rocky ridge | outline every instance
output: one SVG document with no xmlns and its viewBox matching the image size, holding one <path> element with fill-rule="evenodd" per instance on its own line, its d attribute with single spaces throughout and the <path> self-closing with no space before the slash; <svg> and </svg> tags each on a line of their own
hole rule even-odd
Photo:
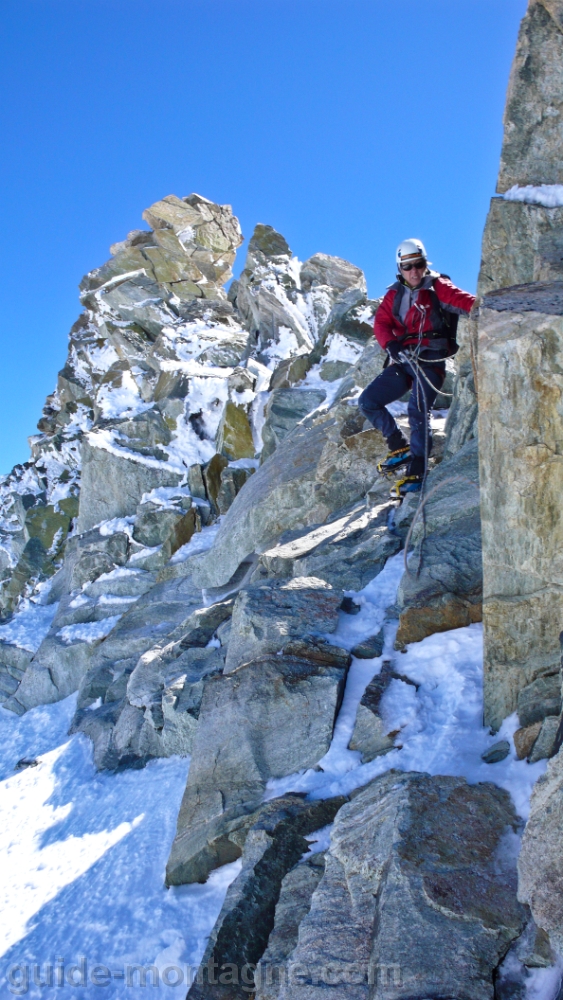
<svg viewBox="0 0 563 1000">
<path fill-rule="evenodd" d="M 30 462 L 16 468 L 0 485 L 3 638 L 0 642 L 0 685 L 6 707 L 19 713 L 78 692 L 72 730 L 89 736 L 99 769 L 140 768 L 156 756 L 189 755 L 192 759 L 166 875 L 168 886 L 205 881 L 212 871 L 235 861 L 240 865 L 205 949 L 190 997 L 314 998 L 327 992 L 343 1000 L 525 997 L 532 970 L 551 967 L 561 953 L 560 834 L 561 674 L 554 614 L 560 585 L 557 555 L 548 551 L 546 530 L 558 531 L 559 210 L 494 197 L 484 235 L 478 310 L 461 326 L 450 417 L 433 414 L 435 444 L 423 518 L 413 497 L 397 509 L 375 467 L 385 443 L 357 412 L 357 395 L 379 371 L 384 359 L 370 332 L 377 301 L 368 299 L 363 273 L 351 263 L 318 253 L 301 265 L 282 236 L 267 225 L 256 226 L 241 275 L 224 291 L 242 234 L 231 209 L 194 195 L 166 197 L 143 213 L 147 226 L 111 248 L 112 259 L 81 282 L 83 313 L 71 332 L 68 358 L 38 426 Z M 476 625 L 485 617 L 485 715 L 503 737 L 482 755 L 490 782 L 395 767 L 404 725 L 391 729 L 385 707 L 390 697 L 418 698 L 418 681 L 401 670 L 401 653 L 435 634 Z M 557 0 L 532 0 L 522 26 L 508 97 L 499 192 L 513 185 L 559 183 L 558 73 L 548 61 L 559 53 L 563 24 Z M 315 787 L 305 777 L 324 773 L 361 663 L 370 664 L 347 744 L 364 776 L 353 790 L 340 795 L 337 779 Z M 523 822 L 490 767 L 510 754 L 532 763 L 553 757 L 535 792 L 516 867 Z M 395 597 L 381 598 L 381 619 L 354 641 L 341 623 L 363 610 L 364 592 L 389 570 L 408 537 L 410 554 Z M 522 493 L 508 446 L 516 433 L 530 471 Z M 44 617 L 40 643 L 20 625 L 34 609 Z M 515 427 L 515 397 L 525 400 L 527 418 Z M 498 465 L 501 453 L 509 456 L 499 489 Z M 538 519 L 538 490 L 551 499 Z M 513 747 L 506 717 L 517 711 Z"/>
</svg>

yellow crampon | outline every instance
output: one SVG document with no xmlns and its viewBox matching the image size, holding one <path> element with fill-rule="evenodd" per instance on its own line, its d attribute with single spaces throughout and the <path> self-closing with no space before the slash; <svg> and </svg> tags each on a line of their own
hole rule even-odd
<svg viewBox="0 0 563 1000">
<path fill-rule="evenodd" d="M 397 466 L 407 461 L 410 457 L 410 445 L 407 445 L 395 451 L 391 451 L 387 454 L 386 458 L 377 464 L 377 471 L 381 474 L 385 474 L 390 471 L 391 471 Z"/>
<path fill-rule="evenodd" d="M 414 475 L 409 475 L 397 481 L 389 492 L 392 497 L 402 498 L 406 494 L 412 492 L 418 492 L 422 486 L 422 476 Z"/>
</svg>

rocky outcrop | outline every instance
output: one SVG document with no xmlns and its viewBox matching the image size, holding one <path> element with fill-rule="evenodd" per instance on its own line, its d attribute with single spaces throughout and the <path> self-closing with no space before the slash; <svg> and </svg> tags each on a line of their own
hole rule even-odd
<svg viewBox="0 0 563 1000">
<path fill-rule="evenodd" d="M 85 311 L 71 333 L 68 358 L 33 441 L 33 462 L 14 471 L 1 488 L 4 583 L 0 598 L 9 613 L 23 593 L 61 602 L 50 631 L 23 673 L 6 681 L 7 706 L 19 712 L 77 690 L 98 692 L 96 699 L 81 698 L 76 726 L 96 737 L 96 760 L 115 767 L 165 752 L 163 713 L 177 679 L 168 676 L 159 689 L 159 709 L 127 700 L 127 678 L 139 656 L 150 653 L 161 613 L 157 657 L 183 619 L 174 611 L 170 618 L 155 577 L 166 572 L 169 583 L 182 577 L 194 604 L 215 603 L 215 596 L 202 596 L 200 586 L 225 585 L 238 573 L 236 588 L 248 569 L 246 561 L 266 540 L 276 543 L 285 529 L 297 527 L 295 518 L 279 518 L 264 531 L 247 534 L 244 551 L 229 562 L 219 548 L 193 583 L 183 569 L 167 565 L 178 549 L 229 509 L 239 494 L 256 498 L 250 482 L 263 449 L 274 451 L 299 422 L 328 398 L 323 385 L 337 379 L 330 396 L 337 396 L 345 372 L 348 392 L 354 395 L 375 304 L 367 301 L 362 271 L 345 261 L 318 253 L 301 267 L 281 235 L 269 227 L 258 226 L 249 245 L 247 267 L 227 298 L 223 290 L 241 234 L 230 208 L 191 194 L 188 198 L 165 197 L 143 213 L 151 230 L 137 230 L 112 248 L 112 259 L 85 277 L 80 288 Z M 299 527 L 321 522 L 351 500 L 361 500 L 371 479 L 379 438 L 361 436 L 362 421 L 346 429 L 353 412 L 348 406 L 333 424 L 355 440 L 343 445 L 335 465 L 328 464 L 328 431 L 320 492 L 316 481 L 297 484 L 302 470 L 295 470 L 295 487 L 311 494 L 311 510 L 298 518 Z M 274 475 L 291 478 L 290 465 L 282 454 L 274 459 Z M 382 353 L 368 349 L 368 369 L 376 371 Z M 293 393 L 294 401 L 280 410 L 276 393 Z M 359 447 L 359 474 L 348 476 Z M 328 404 L 313 420 L 327 423 Z M 126 734 L 111 735 L 122 723 L 127 716 Z M 304 567 L 293 576 L 319 576 Z M 96 595 L 90 587 L 108 577 Z M 135 616 L 148 614 L 140 629 Z M 280 388 L 269 395 L 272 378 Z M 112 590 L 120 568 L 119 591 Z"/>
</svg>

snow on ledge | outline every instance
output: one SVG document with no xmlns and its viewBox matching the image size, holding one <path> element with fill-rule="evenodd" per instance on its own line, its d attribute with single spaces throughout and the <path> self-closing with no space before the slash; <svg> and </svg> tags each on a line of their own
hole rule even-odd
<svg viewBox="0 0 563 1000">
<path fill-rule="evenodd" d="M 536 204 L 551 208 L 563 206 L 563 185 L 554 184 L 552 185 L 545 184 L 536 186 L 532 185 L 521 186 L 515 185 L 502 195 L 505 200 L 512 201 L 518 201 L 530 204 Z"/>
</svg>

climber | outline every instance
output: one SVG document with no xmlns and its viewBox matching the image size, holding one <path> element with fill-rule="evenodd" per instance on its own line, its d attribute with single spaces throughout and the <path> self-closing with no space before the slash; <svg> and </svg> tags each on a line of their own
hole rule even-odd
<svg viewBox="0 0 563 1000">
<path fill-rule="evenodd" d="M 396 282 L 390 286 L 375 315 L 374 332 L 378 342 L 388 355 L 383 371 L 365 388 L 358 401 L 359 409 L 386 438 L 389 450 L 385 460 L 378 467 L 379 472 L 386 472 L 407 463 L 406 475 L 396 483 L 392 493 L 398 496 L 421 489 L 432 444 L 429 413 L 445 377 L 445 359 L 458 351 L 455 336 L 459 314 L 470 312 L 475 300 L 474 296 L 456 287 L 447 276 L 430 270 L 424 245 L 419 239 L 406 239 L 396 250 L 396 260 L 399 271 Z M 411 435 L 409 444 L 386 406 L 397 400 L 412 387 L 408 410 Z"/>
</svg>

